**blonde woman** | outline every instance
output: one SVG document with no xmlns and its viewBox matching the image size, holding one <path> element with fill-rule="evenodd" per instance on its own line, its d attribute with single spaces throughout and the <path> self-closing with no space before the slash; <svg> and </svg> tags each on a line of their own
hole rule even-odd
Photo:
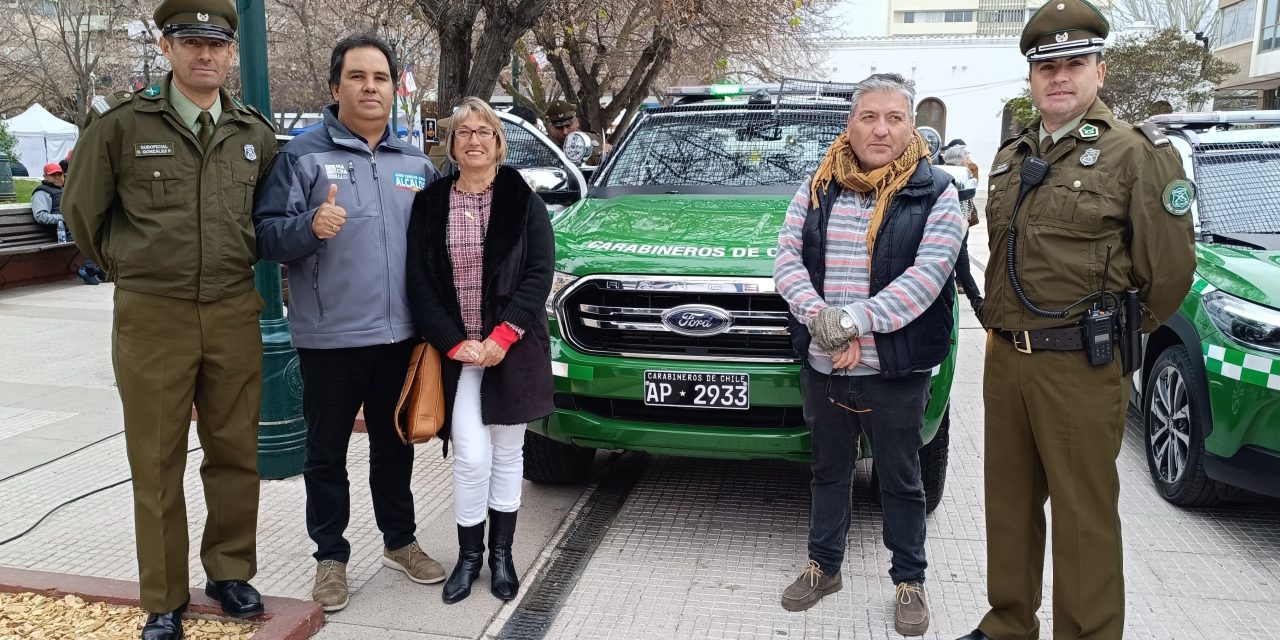
<svg viewBox="0 0 1280 640">
<path fill-rule="evenodd" d="M 553 412 L 548 329 L 544 306 L 552 284 L 554 241 L 546 207 L 515 170 L 501 165 L 508 150 L 502 125 L 495 112 L 481 99 L 469 96 L 454 112 L 444 151 L 460 172 L 435 182 L 415 197 L 408 233 L 407 282 L 411 310 L 419 333 L 441 352 L 447 419 L 441 434 L 454 449 L 454 504 L 460 556 L 443 590 L 443 601 L 452 604 L 467 598 L 483 564 L 486 510 L 490 526 L 488 542 L 492 594 L 509 601 L 520 588 L 511 554 L 517 511 L 520 507 L 525 423 Z"/>
</svg>

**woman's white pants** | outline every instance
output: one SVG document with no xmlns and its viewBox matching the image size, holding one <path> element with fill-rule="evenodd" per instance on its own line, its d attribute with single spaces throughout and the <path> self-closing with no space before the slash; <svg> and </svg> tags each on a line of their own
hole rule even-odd
<svg viewBox="0 0 1280 640">
<path fill-rule="evenodd" d="M 484 368 L 464 364 L 460 377 L 452 413 L 451 439 L 454 456 L 453 476 L 455 518 L 458 525 L 471 526 L 484 522 L 488 509 L 503 512 L 513 512 L 519 508 L 521 500 L 524 434 L 526 425 L 485 425 L 481 418 L 481 384 Z"/>
</svg>

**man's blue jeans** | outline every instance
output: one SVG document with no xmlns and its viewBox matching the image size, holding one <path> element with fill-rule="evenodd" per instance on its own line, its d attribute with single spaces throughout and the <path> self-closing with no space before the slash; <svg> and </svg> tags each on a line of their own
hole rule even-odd
<svg viewBox="0 0 1280 640">
<path fill-rule="evenodd" d="M 924 581 L 927 564 L 924 547 L 926 503 L 918 452 L 922 444 L 920 430 L 930 388 L 930 372 L 919 372 L 903 378 L 886 379 L 878 375 L 854 376 L 827 376 L 805 365 L 801 374 L 803 408 L 812 443 L 811 519 L 808 546 L 809 557 L 818 563 L 825 575 L 835 575 L 843 561 L 850 522 L 851 486 L 859 434 L 864 432 L 870 441 L 882 499 L 884 544 L 892 553 L 890 576 L 894 583 Z"/>
</svg>

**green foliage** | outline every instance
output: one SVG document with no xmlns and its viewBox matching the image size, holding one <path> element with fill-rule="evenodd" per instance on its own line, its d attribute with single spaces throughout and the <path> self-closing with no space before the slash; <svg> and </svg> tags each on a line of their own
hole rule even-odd
<svg viewBox="0 0 1280 640">
<path fill-rule="evenodd" d="M 1028 124 L 1038 117 L 1039 113 L 1032 100 L 1029 87 L 1024 87 L 1023 91 L 1017 96 L 1008 100 L 1007 105 L 1011 112 L 1013 119 L 1024 126 Z"/>
<path fill-rule="evenodd" d="M 14 180 L 14 185 L 17 196 L 16 203 L 30 203 L 35 188 L 41 184 L 39 180 L 18 178 Z"/>
<path fill-rule="evenodd" d="M 6 154 L 10 158 L 10 162 L 17 161 L 16 154 L 17 138 L 9 130 L 6 124 L 0 120 L 0 153 Z"/>
<path fill-rule="evenodd" d="M 1171 28 L 1157 32 L 1151 36 L 1126 39 L 1106 51 L 1107 73 L 1100 95 L 1118 117 L 1129 122 L 1138 122 L 1173 105 L 1176 110 L 1207 101 L 1221 81 L 1238 70 L 1237 65 L 1216 58 L 1199 43 L 1187 39 L 1176 29 Z"/>
</svg>

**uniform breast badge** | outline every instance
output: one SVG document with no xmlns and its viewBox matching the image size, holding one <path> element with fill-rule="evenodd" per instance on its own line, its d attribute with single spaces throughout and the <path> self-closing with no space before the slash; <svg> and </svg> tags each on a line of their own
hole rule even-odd
<svg viewBox="0 0 1280 640">
<path fill-rule="evenodd" d="M 1096 163 L 1100 155 L 1100 151 L 1096 148 L 1090 148 L 1085 151 L 1080 158 L 1080 164 L 1083 166 L 1091 166 Z"/>
</svg>

